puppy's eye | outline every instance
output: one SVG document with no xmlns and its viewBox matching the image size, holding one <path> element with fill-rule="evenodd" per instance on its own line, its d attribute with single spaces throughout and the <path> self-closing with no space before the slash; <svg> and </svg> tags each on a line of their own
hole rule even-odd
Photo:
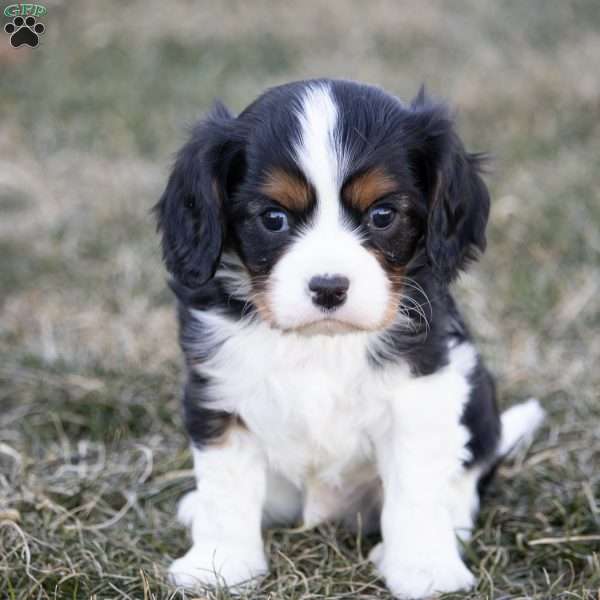
<svg viewBox="0 0 600 600">
<path fill-rule="evenodd" d="M 396 211 L 392 207 L 386 206 L 374 207 L 369 212 L 369 225 L 375 229 L 385 229 L 391 225 L 396 215 Z"/>
<path fill-rule="evenodd" d="M 289 226 L 287 214 L 284 211 L 272 209 L 265 212 L 261 215 L 262 222 L 266 229 L 273 232 L 283 232 L 288 230 Z"/>
</svg>

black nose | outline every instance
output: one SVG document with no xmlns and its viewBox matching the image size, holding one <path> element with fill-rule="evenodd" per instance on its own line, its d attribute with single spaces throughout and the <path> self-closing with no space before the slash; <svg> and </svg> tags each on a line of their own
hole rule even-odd
<svg viewBox="0 0 600 600">
<path fill-rule="evenodd" d="M 324 275 L 322 276 L 315 276 L 311 278 L 308 285 L 309 289 L 312 293 L 312 302 L 318 306 L 328 309 L 332 309 L 341 305 L 345 302 L 350 283 L 347 277 L 339 275 Z"/>
</svg>

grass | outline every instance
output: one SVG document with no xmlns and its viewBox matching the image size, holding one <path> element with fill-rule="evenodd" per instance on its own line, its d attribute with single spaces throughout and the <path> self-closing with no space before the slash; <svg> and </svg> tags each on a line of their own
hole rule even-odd
<svg viewBox="0 0 600 600">
<path fill-rule="evenodd" d="M 0 598 L 185 598 L 165 582 L 165 567 L 190 544 L 173 517 L 178 497 L 193 486 L 191 461 L 179 413 L 180 363 L 173 312 L 149 209 L 161 192 L 173 153 L 182 142 L 185 128 L 218 97 L 238 111 L 267 86 L 298 78 L 323 75 L 347 77 L 378 83 L 407 99 L 423 82 L 457 108 L 459 128 L 471 149 L 491 151 L 496 165 L 489 181 L 494 201 L 487 254 L 456 287 L 487 360 L 498 377 L 503 407 L 532 394 L 539 397 L 550 417 L 529 452 L 502 468 L 487 498 L 474 539 L 464 552 L 479 581 L 478 590 L 446 599 L 597 599 L 600 594 L 600 197 L 600 15 L 596 0 L 466 1 L 459 3 L 376 2 L 238 3 L 86 2 L 50 2 L 42 45 L 34 50 L 10 48 L 5 35 L 0 43 Z M 328 525 L 315 531 L 278 530 L 266 534 L 272 573 L 251 599 L 390 598 L 364 558 L 376 539 L 359 539 Z M 210 600 L 231 598 L 225 589 L 205 594 Z"/>
</svg>

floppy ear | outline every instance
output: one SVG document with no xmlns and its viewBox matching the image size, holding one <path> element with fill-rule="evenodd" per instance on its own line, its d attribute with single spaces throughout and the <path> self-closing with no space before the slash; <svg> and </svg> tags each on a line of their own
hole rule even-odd
<svg viewBox="0 0 600 600">
<path fill-rule="evenodd" d="M 469 261 L 477 258 L 479 252 L 484 252 L 486 245 L 485 231 L 489 214 L 490 200 L 487 188 L 480 175 L 485 159 L 483 155 L 468 153 L 455 131 L 453 121 L 444 105 L 430 102 L 422 88 L 411 105 L 412 117 L 415 121 L 410 130 L 413 136 L 411 158 L 419 184 L 425 195 L 428 205 L 428 220 L 426 238 L 427 254 L 437 276 L 446 281 L 452 280 Z"/>
<path fill-rule="evenodd" d="M 163 258 L 168 270 L 180 284 L 190 288 L 198 287 L 212 278 L 220 260 L 225 235 L 224 204 L 233 186 L 231 170 L 235 170 L 235 177 L 241 177 L 243 166 L 241 146 L 235 135 L 234 118 L 222 104 L 217 104 L 211 113 L 193 129 L 189 140 L 179 152 L 162 197 L 154 208 L 158 221 L 158 228 L 162 233 Z"/>
</svg>

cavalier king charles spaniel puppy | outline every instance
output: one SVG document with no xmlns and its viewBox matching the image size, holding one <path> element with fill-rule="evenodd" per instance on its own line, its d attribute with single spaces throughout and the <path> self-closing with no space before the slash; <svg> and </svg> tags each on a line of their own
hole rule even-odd
<svg viewBox="0 0 600 600">
<path fill-rule="evenodd" d="M 544 414 L 535 399 L 498 414 L 493 383 L 450 292 L 450 283 L 485 247 L 490 199 L 481 175 L 482 156 L 465 151 L 447 108 L 421 92 L 408 104 L 376 87 L 347 81 L 321 79 L 291 83 L 270 89 L 235 118 L 221 103 L 195 127 L 180 152 L 156 210 L 165 261 L 177 299 L 181 344 L 188 372 L 182 402 L 191 444 L 197 488 L 182 499 L 177 517 L 191 529 L 192 547 L 169 567 L 171 582 L 190 589 L 223 583 L 238 590 L 268 572 L 261 531 L 270 524 L 315 526 L 330 519 L 381 534 L 382 539 L 369 556 L 396 598 L 414 598 L 472 588 L 475 579 L 461 558 L 460 541 L 469 539 L 479 505 L 479 494 L 500 459 L 534 431 Z"/>
</svg>

